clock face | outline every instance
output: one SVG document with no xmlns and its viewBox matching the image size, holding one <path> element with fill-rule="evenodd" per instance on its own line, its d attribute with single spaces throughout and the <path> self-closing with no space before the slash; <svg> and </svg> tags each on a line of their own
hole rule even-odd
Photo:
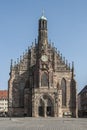
<svg viewBox="0 0 87 130">
<path fill-rule="evenodd" d="M 48 59 L 47 55 L 42 55 L 41 60 L 45 62 L 49 60 Z"/>
</svg>

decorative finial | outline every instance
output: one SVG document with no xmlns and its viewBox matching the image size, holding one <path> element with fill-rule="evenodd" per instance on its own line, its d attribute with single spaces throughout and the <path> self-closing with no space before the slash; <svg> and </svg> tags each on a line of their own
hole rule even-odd
<svg viewBox="0 0 87 130">
<path fill-rule="evenodd" d="M 24 58 L 25 53 L 23 51 L 23 60 Z"/>
<path fill-rule="evenodd" d="M 14 61 L 14 66 L 16 66 L 16 61 Z"/>
<path fill-rule="evenodd" d="M 66 66 L 68 66 L 68 60 L 66 60 Z"/>
<path fill-rule="evenodd" d="M 13 63 L 13 59 L 11 59 L 10 71 L 12 70 Z"/>
<path fill-rule="evenodd" d="M 72 78 L 74 78 L 74 62 L 72 62 Z"/>
<path fill-rule="evenodd" d="M 35 46 L 37 43 L 37 41 L 35 37 Z"/>
<path fill-rule="evenodd" d="M 28 50 L 29 52 L 30 48 L 28 45 Z"/>
<path fill-rule="evenodd" d="M 62 59 L 62 52 L 61 54 L 61 61 Z"/>
<path fill-rule="evenodd" d="M 32 41 L 32 47 L 34 47 L 34 43 Z"/>
<path fill-rule="evenodd" d="M 47 20 L 47 19 L 44 14 L 44 9 L 42 12 L 42 15 L 40 19 Z"/>
<path fill-rule="evenodd" d="M 70 69 L 70 62 L 69 64 L 69 71 Z"/>
<path fill-rule="evenodd" d="M 28 52 L 26 48 L 25 53 L 27 53 Z"/>
<path fill-rule="evenodd" d="M 65 64 L 65 57 L 63 57 L 63 60 Z"/>
<path fill-rule="evenodd" d="M 22 56 L 20 56 L 20 62 L 22 60 Z"/>
<path fill-rule="evenodd" d="M 74 70 L 74 62 L 72 62 L 72 70 Z"/>
<path fill-rule="evenodd" d="M 54 47 L 54 43 L 52 41 L 52 47 Z"/>
<path fill-rule="evenodd" d="M 19 58 L 17 58 L 17 64 L 19 64 Z"/>
</svg>

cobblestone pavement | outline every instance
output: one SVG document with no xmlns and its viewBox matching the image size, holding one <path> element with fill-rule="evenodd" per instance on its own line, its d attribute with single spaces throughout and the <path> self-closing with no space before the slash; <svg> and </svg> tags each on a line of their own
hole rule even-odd
<svg viewBox="0 0 87 130">
<path fill-rule="evenodd" d="M 31 118 L 25 117 L 27 118 L 10 118 L 12 119 L 8 118 L 0 118 L 0 130 L 87 130 L 87 118 L 76 118 L 78 119 L 72 118 Z"/>
</svg>

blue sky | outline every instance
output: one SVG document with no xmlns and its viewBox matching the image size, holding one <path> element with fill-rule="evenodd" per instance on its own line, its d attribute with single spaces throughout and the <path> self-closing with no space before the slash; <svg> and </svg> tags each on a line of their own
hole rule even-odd
<svg viewBox="0 0 87 130">
<path fill-rule="evenodd" d="M 31 45 L 35 38 L 37 38 L 38 34 L 38 20 L 41 16 L 43 8 L 45 11 L 45 16 L 47 17 L 48 23 L 48 39 L 52 41 L 57 48 L 68 61 L 69 63 L 73 63 L 71 62 L 74 61 L 75 67 L 75 78 L 77 82 L 78 92 L 87 84 L 87 32 L 87 0 L 0 0 L 0 62 L 0 89 L 7 89 L 10 69 L 10 59 L 12 59 L 16 62 L 18 57 L 19 59 L 21 54 L 22 56 L 24 51 Z"/>
</svg>

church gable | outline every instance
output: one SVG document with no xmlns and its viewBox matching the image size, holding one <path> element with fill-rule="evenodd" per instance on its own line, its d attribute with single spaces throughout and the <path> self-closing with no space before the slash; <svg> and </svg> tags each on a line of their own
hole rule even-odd
<svg viewBox="0 0 87 130">
<path fill-rule="evenodd" d="M 63 72 L 67 71 L 71 71 L 70 66 L 69 64 L 68 66 L 67 59 L 65 62 L 65 58 L 62 57 L 62 53 L 61 55 L 59 51 L 57 51 L 57 49 L 50 44 L 48 44 L 48 52 L 49 60 L 53 66 L 54 70 L 57 71 L 65 71 Z"/>
</svg>

